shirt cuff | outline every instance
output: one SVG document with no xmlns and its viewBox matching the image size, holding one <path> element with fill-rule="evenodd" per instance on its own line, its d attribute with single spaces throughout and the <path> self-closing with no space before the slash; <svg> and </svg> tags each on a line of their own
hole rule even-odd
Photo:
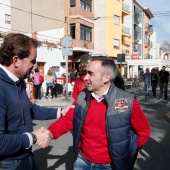
<svg viewBox="0 0 170 170">
<path fill-rule="evenodd" d="M 25 149 L 29 149 L 33 144 L 33 139 L 31 134 L 27 132 L 23 134 L 26 134 L 28 136 L 30 143 L 29 147 Z"/>
<path fill-rule="evenodd" d="M 58 120 L 61 116 L 61 114 L 62 108 L 58 108 L 57 113 L 57 118 Z"/>
</svg>

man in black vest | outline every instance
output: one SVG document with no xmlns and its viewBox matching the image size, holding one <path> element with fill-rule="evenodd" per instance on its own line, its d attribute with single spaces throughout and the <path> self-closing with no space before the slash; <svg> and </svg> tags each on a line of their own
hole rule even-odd
<svg viewBox="0 0 170 170">
<path fill-rule="evenodd" d="M 159 98 L 162 99 L 163 91 L 164 93 L 164 97 L 166 101 L 167 99 L 167 91 L 169 79 L 169 72 L 165 70 L 166 68 L 167 67 L 163 66 L 161 71 L 159 73 L 159 79 L 160 93 Z"/>
</svg>

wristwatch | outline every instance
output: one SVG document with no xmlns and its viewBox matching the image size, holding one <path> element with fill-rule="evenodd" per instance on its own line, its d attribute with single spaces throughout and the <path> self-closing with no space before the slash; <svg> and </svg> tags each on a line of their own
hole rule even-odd
<svg viewBox="0 0 170 170">
<path fill-rule="evenodd" d="M 32 136 L 33 140 L 33 144 L 35 144 L 37 141 L 37 137 L 34 133 L 30 133 Z"/>
</svg>

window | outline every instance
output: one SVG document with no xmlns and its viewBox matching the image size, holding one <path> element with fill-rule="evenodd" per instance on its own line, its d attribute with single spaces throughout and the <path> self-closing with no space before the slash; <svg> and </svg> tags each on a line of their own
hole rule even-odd
<svg viewBox="0 0 170 170">
<path fill-rule="evenodd" d="M 119 49 L 119 44 L 120 44 L 119 40 L 115 39 L 114 40 L 114 47 L 115 49 Z"/>
<path fill-rule="evenodd" d="M 139 58 L 143 58 L 141 56 L 141 44 L 137 44 L 137 49 L 139 57 Z"/>
<path fill-rule="evenodd" d="M 135 25 L 134 28 L 134 41 L 139 41 L 141 38 L 141 28 Z"/>
<path fill-rule="evenodd" d="M 76 4 L 75 0 L 70 0 L 70 7 L 75 7 L 76 5 Z"/>
<path fill-rule="evenodd" d="M 76 39 L 76 34 L 75 36 L 76 30 L 75 32 L 76 28 L 75 24 L 70 24 L 70 34 L 73 39 Z"/>
<path fill-rule="evenodd" d="M 6 24 L 10 24 L 11 22 L 11 15 L 5 14 L 5 22 Z"/>
<path fill-rule="evenodd" d="M 115 15 L 114 16 L 114 24 L 119 25 L 120 25 L 120 17 Z"/>
<path fill-rule="evenodd" d="M 91 0 L 81 0 L 80 3 L 81 8 L 85 9 L 87 11 L 91 12 Z"/>
<path fill-rule="evenodd" d="M 92 29 L 88 27 L 81 25 L 80 28 L 80 38 L 81 40 L 92 41 Z"/>
</svg>

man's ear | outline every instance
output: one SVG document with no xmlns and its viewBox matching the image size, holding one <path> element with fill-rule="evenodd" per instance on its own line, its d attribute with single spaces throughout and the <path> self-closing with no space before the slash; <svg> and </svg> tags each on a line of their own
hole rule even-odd
<svg viewBox="0 0 170 170">
<path fill-rule="evenodd" d="M 111 78 L 110 74 L 106 74 L 104 77 L 104 83 L 107 84 L 110 80 L 110 76 Z"/>
<path fill-rule="evenodd" d="M 19 64 L 19 60 L 18 56 L 14 56 L 12 62 L 15 68 L 18 68 Z"/>
</svg>

